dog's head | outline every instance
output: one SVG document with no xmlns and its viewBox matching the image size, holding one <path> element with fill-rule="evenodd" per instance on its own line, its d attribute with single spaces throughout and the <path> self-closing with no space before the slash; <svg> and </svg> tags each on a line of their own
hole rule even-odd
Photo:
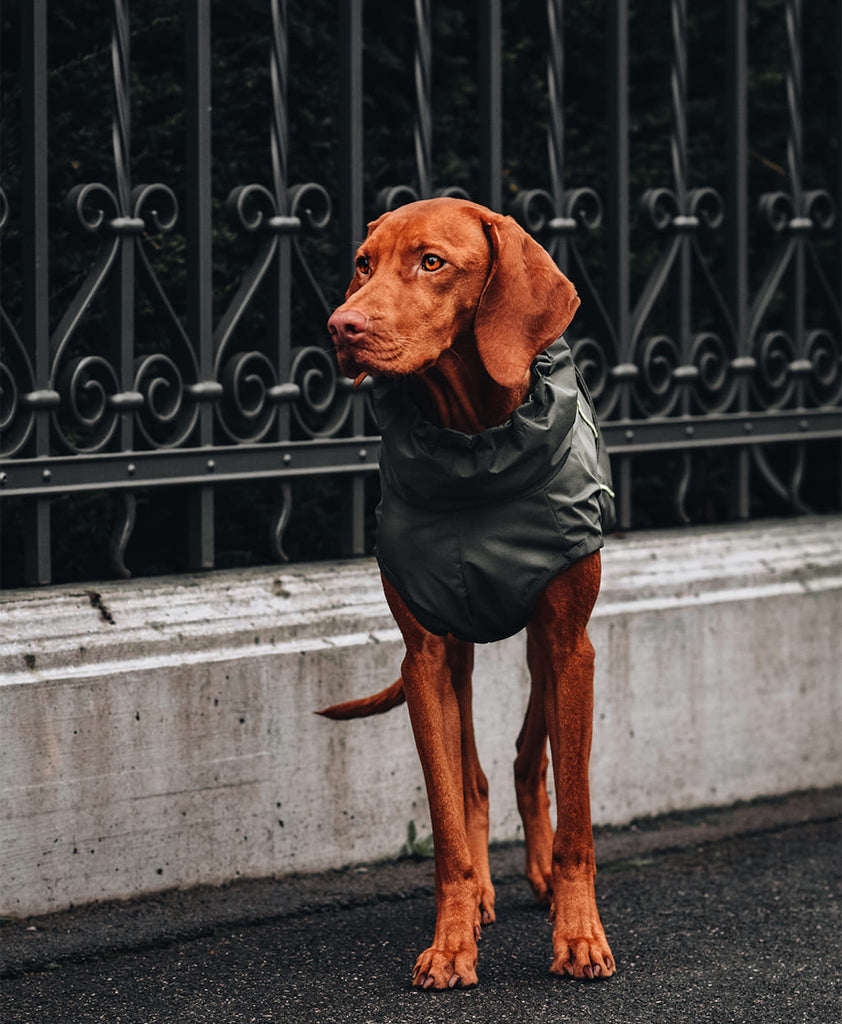
<svg viewBox="0 0 842 1024">
<path fill-rule="evenodd" d="M 522 383 L 535 356 L 549 346 L 566 328 L 580 303 L 574 287 L 558 269 L 546 251 L 512 219 L 470 202 L 446 197 L 413 203 L 381 216 L 369 225 L 367 238 L 356 253 L 356 269 L 344 302 L 327 322 L 344 375 L 401 376 L 428 370 L 458 338 L 472 338 L 487 372 L 501 387 L 514 388 Z"/>
</svg>

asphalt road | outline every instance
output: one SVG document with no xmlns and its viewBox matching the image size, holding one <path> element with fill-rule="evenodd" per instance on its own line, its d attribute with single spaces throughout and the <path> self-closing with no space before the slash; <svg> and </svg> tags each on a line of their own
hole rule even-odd
<svg viewBox="0 0 842 1024">
<path fill-rule="evenodd" d="M 485 930 L 480 947 L 480 985 L 473 990 L 433 993 L 411 989 L 411 965 L 433 932 L 431 862 L 410 862 L 280 881 L 247 883 L 78 910 L 26 922 L 6 922 L 0 930 L 0 1020 L 9 1024 L 238 1024 L 242 1022 L 390 1022 L 604 1022 L 608 1024 L 727 1024 L 837 1024 L 842 1018 L 842 981 L 840 967 L 842 852 L 838 792 L 734 811 L 667 820 L 599 837 L 600 872 L 597 884 L 602 917 L 619 965 L 618 974 L 608 982 L 582 983 L 549 975 L 551 933 L 543 912 L 532 907 L 526 883 L 518 876 L 521 851 L 511 846 L 493 851 L 499 923 Z"/>
</svg>

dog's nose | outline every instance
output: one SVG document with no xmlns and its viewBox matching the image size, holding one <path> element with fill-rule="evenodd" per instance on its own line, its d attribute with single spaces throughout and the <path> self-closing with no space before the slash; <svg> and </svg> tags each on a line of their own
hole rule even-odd
<svg viewBox="0 0 842 1024">
<path fill-rule="evenodd" d="M 328 322 L 328 329 L 334 341 L 351 342 L 365 331 L 368 318 L 358 311 L 353 310 L 337 311 L 333 313 Z"/>
</svg>

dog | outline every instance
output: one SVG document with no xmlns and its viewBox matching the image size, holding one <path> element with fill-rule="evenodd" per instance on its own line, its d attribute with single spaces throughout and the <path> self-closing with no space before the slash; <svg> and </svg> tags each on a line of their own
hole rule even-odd
<svg viewBox="0 0 842 1024">
<path fill-rule="evenodd" d="M 612 513 L 610 473 L 592 405 L 562 335 L 580 303 L 575 289 L 543 248 L 511 218 L 464 200 L 440 197 L 403 206 L 370 223 L 346 297 L 327 322 L 341 372 L 358 384 L 368 375 L 374 378 L 373 403 L 381 434 L 381 501 L 378 511 L 377 553 L 385 595 L 407 647 L 399 680 L 379 694 L 326 709 L 321 714 L 340 719 L 379 713 L 406 701 L 426 784 L 434 838 L 437 917 L 432 944 L 416 960 L 412 983 L 427 990 L 477 984 L 477 943 L 482 927 L 496 921 L 488 855 L 488 784 L 478 759 L 472 720 L 473 643 L 498 640 L 526 626 L 531 692 L 514 765 L 517 802 L 525 833 L 526 874 L 538 902 L 548 902 L 553 923 L 552 973 L 590 979 L 609 978 L 616 968 L 597 909 L 588 774 L 593 712 L 593 651 L 586 628 L 600 586 L 600 548 Z M 551 828 L 546 781 L 548 736 L 558 804 L 558 827 Z"/>
</svg>

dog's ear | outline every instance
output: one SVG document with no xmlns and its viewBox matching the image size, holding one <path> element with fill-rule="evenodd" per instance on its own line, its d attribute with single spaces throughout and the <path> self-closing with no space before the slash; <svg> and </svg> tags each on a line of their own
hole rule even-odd
<svg viewBox="0 0 842 1024">
<path fill-rule="evenodd" d="M 488 278 L 477 307 L 474 328 L 478 352 L 489 375 L 500 385 L 513 388 L 522 382 L 534 358 L 560 336 L 569 324 L 580 302 L 574 286 L 557 267 L 547 252 L 509 216 L 482 221 L 491 251 L 491 265 Z"/>
</svg>

